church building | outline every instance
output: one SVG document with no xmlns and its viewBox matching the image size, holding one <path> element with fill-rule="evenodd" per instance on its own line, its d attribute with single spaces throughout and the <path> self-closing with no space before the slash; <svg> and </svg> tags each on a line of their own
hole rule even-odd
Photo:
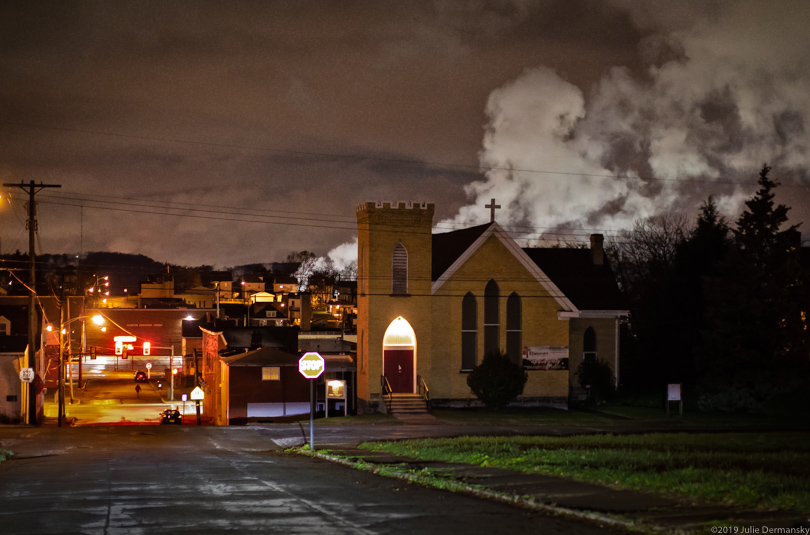
<svg viewBox="0 0 810 535">
<path fill-rule="evenodd" d="M 618 385 L 620 320 L 627 312 L 604 254 L 601 235 L 591 235 L 591 249 L 557 248 L 521 248 L 493 218 L 490 223 L 447 233 L 432 233 L 434 204 L 365 202 L 357 207 L 358 243 L 357 395 L 359 412 L 389 411 L 392 395 L 428 394 L 432 407 L 477 405 L 477 400 L 466 383 L 468 375 L 489 352 L 498 351 L 527 371 L 528 379 L 518 404 L 567 407 L 572 397 L 580 394 L 576 370 L 582 359 L 598 359 L 610 365 Z"/>
</svg>

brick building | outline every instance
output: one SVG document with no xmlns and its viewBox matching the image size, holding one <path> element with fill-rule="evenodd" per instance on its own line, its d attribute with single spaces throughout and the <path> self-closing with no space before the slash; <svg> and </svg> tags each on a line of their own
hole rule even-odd
<svg viewBox="0 0 810 535">
<path fill-rule="evenodd" d="M 529 378 L 519 403 L 568 407 L 569 398 L 578 392 L 574 372 L 583 358 L 598 358 L 619 373 L 619 319 L 626 314 L 616 283 L 603 252 L 601 235 L 592 235 L 590 249 L 524 249 L 496 222 L 442 234 L 432 234 L 434 204 L 368 202 L 357 207 L 358 243 L 357 391 L 359 411 L 385 410 L 382 384 L 389 383 L 392 393 L 411 394 L 429 390 L 432 405 L 467 405 L 477 401 L 466 383 L 467 375 L 491 350 L 501 351 L 527 371 Z"/>
</svg>

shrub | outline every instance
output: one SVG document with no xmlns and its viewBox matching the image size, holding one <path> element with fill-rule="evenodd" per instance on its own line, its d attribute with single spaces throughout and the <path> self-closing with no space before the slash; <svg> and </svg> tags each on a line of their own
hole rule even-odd
<svg viewBox="0 0 810 535">
<path fill-rule="evenodd" d="M 528 377 L 527 373 L 520 367 L 510 361 L 505 355 L 498 352 L 486 354 L 481 364 L 470 373 L 467 379 L 467 383 L 477 398 L 490 408 L 499 408 L 505 406 L 522 393 Z"/>
<path fill-rule="evenodd" d="M 588 388 L 591 400 L 599 404 L 608 399 L 614 392 L 614 381 L 613 372 L 608 364 L 597 359 L 582 361 L 579 365 L 576 372 L 580 385 L 585 388 Z"/>
</svg>

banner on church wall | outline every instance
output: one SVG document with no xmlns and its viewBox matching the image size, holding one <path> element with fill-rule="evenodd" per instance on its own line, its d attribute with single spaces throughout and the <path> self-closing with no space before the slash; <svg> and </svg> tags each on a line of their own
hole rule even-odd
<svg viewBox="0 0 810 535">
<path fill-rule="evenodd" d="M 523 370 L 568 370 L 569 348 L 566 346 L 562 347 L 544 346 L 523 347 Z"/>
</svg>

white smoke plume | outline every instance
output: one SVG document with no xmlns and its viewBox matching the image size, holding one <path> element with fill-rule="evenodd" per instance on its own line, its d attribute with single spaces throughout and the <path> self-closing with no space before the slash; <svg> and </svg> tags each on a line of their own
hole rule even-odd
<svg viewBox="0 0 810 535">
<path fill-rule="evenodd" d="M 533 68 L 491 93 L 486 110 L 489 121 L 479 159 L 486 178 L 466 186 L 472 203 L 440 226 L 463 227 L 488 221 L 489 213 L 482 207 L 493 197 L 504 209 L 495 216 L 502 225 L 530 229 L 532 234 L 571 231 L 607 231 L 628 228 L 636 219 L 666 212 L 694 209 L 711 194 L 725 213 L 734 214 L 753 189 L 733 182 L 754 181 L 763 162 L 779 169 L 783 183 L 810 183 L 810 53 L 807 45 L 810 11 L 804 2 L 737 2 L 693 4 L 691 8 L 712 10 L 703 17 L 682 17 L 682 3 L 623 2 L 641 31 L 647 32 L 638 49 L 646 69 L 638 74 L 620 66 L 613 69 L 587 94 L 545 67 Z"/>
<path fill-rule="evenodd" d="M 327 257 L 331 262 L 337 272 L 340 273 L 342 278 L 351 279 L 356 278 L 358 251 L 358 238 L 356 235 L 351 242 L 342 244 L 334 248 L 327 253 Z"/>
</svg>

